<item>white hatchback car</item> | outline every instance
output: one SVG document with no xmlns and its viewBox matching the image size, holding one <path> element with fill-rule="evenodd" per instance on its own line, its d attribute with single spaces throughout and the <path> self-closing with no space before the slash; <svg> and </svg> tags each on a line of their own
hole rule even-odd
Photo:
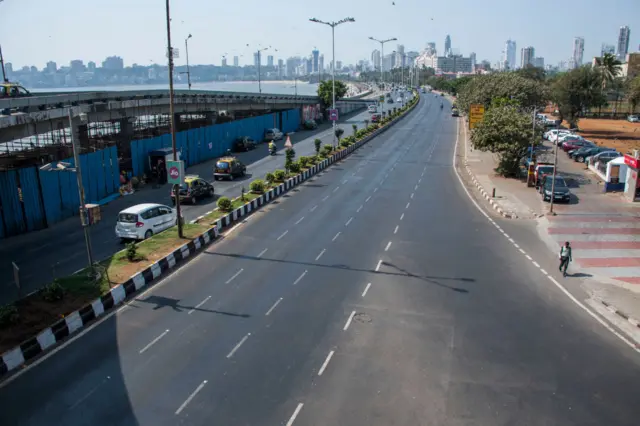
<svg viewBox="0 0 640 426">
<path fill-rule="evenodd" d="M 143 203 L 127 208 L 119 213 L 115 229 L 116 236 L 124 240 L 132 239 L 139 240 L 143 240 L 171 227 L 177 223 L 176 219 L 177 215 L 176 210 L 168 206 L 154 203 Z"/>
</svg>

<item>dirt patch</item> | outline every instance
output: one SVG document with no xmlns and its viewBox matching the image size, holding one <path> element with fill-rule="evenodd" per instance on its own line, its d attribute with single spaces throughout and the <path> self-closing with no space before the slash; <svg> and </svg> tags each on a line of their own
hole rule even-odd
<svg viewBox="0 0 640 426">
<path fill-rule="evenodd" d="M 589 119 L 580 119 L 578 125 L 580 129 L 578 133 L 586 139 L 594 142 L 600 145 L 615 149 L 622 153 L 631 153 L 635 149 L 640 149 L 640 123 L 632 123 L 625 120 Z M 568 122 L 562 123 L 568 127 Z"/>
</svg>

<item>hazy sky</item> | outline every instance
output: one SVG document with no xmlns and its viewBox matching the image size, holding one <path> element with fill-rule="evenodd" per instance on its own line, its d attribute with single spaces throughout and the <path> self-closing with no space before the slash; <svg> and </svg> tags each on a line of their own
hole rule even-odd
<svg viewBox="0 0 640 426">
<path fill-rule="evenodd" d="M 348 63 L 370 58 L 371 51 L 380 46 L 367 38 L 397 38 L 407 51 L 423 49 L 427 42 L 434 41 L 441 52 L 446 34 L 451 34 L 453 47 L 466 56 L 470 52 L 476 52 L 478 60 L 488 59 L 493 63 L 499 59 L 506 39 L 516 39 L 519 62 L 520 48 L 532 45 L 547 63 L 556 63 L 571 56 L 574 36 L 585 36 L 585 61 L 599 53 L 602 42 L 615 44 L 619 27 L 627 24 L 631 29 L 630 51 L 637 51 L 640 43 L 640 0 L 579 1 L 543 0 L 450 0 L 446 1 L 410 0 L 372 0 L 240 0 L 232 1 L 194 0 L 173 0 L 171 4 L 173 45 L 181 49 L 177 65 L 184 63 L 184 39 L 190 33 L 189 51 L 191 64 L 220 64 L 222 54 L 242 55 L 241 64 L 253 62 L 250 47 L 271 45 L 280 51 L 273 53 L 276 59 L 310 52 L 316 46 L 329 62 L 331 55 L 331 29 L 327 26 L 311 23 L 308 19 L 336 20 L 351 16 L 357 21 L 336 27 L 336 59 Z M 18 66 L 35 65 L 41 69 L 49 59 L 63 65 L 73 59 L 92 60 L 99 64 L 106 56 L 121 55 L 126 65 L 137 64 L 165 63 L 166 41 L 165 0 L 0 0 L 0 41 L 6 61 Z M 396 47 L 385 45 L 385 54 Z"/>
</svg>

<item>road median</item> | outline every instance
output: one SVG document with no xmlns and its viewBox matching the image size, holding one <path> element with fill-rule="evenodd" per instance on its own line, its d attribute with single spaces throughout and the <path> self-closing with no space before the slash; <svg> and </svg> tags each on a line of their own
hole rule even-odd
<svg viewBox="0 0 640 426">
<path fill-rule="evenodd" d="M 337 147 L 326 145 L 320 148 L 314 156 L 301 158 L 288 164 L 289 173 L 279 169 L 250 184 L 250 191 L 232 200 L 218 201 L 218 207 L 184 226 L 184 238 L 179 237 L 175 226 L 142 242 L 129 244 L 127 248 L 94 265 L 97 277 L 86 268 L 69 276 L 60 278 L 13 304 L 0 307 L 0 354 L 0 377 L 5 376 L 38 358 L 42 354 L 136 295 L 140 291 L 168 273 L 217 239 L 225 230 L 247 216 L 351 153 L 385 131 L 407 115 L 420 102 L 417 94 L 411 103 L 376 123 L 359 130 L 354 128 L 353 135 L 343 138 Z"/>
</svg>

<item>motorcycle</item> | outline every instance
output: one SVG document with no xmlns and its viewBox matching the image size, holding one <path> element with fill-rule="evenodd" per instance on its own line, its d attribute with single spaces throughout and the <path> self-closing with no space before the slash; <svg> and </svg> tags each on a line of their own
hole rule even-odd
<svg viewBox="0 0 640 426">
<path fill-rule="evenodd" d="M 275 147 L 269 147 L 269 155 L 276 155 L 277 152 L 277 148 Z"/>
<path fill-rule="evenodd" d="M 443 104 L 441 104 L 441 109 L 443 109 Z"/>
</svg>

